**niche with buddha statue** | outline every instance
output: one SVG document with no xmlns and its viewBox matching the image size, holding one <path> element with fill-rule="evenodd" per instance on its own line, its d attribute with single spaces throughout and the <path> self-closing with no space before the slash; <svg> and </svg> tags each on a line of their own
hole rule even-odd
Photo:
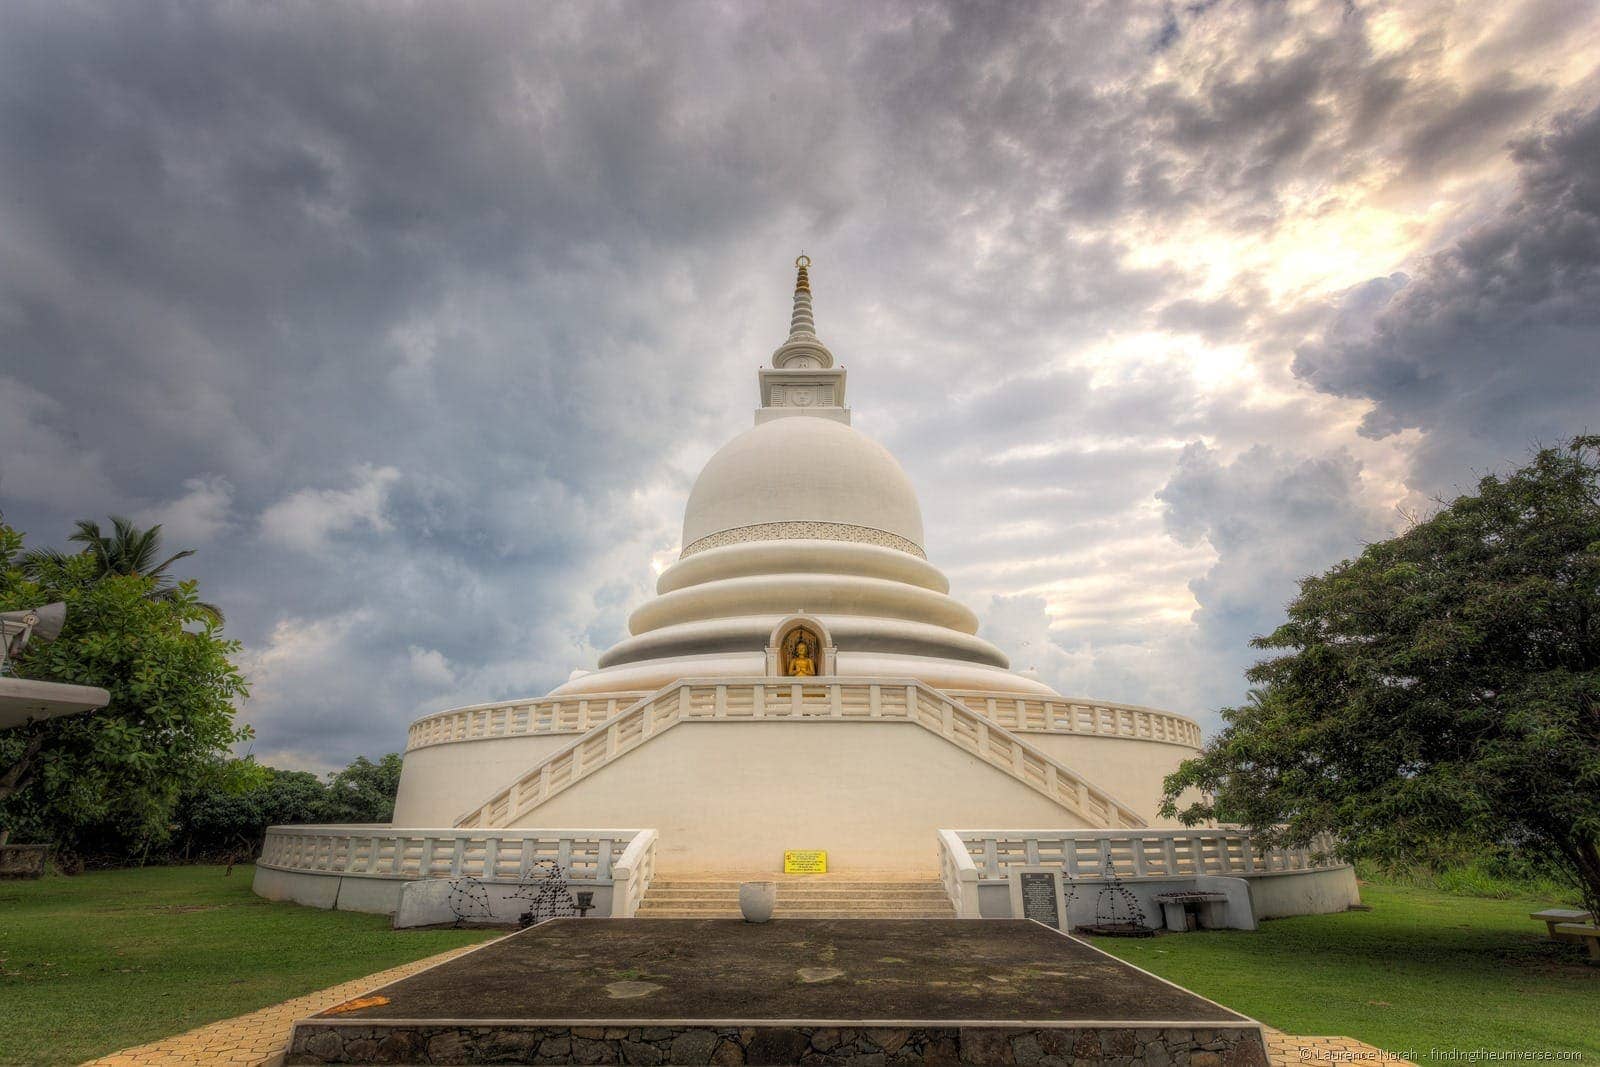
<svg viewBox="0 0 1600 1067">
<path fill-rule="evenodd" d="M 835 674 L 836 649 L 821 621 L 809 616 L 795 616 L 785 620 L 774 630 L 767 649 L 767 672 L 770 676 L 802 678 Z"/>
</svg>

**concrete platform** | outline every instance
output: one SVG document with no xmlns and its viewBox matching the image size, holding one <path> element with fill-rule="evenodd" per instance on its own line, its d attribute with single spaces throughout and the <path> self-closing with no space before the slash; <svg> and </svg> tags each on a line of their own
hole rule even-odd
<svg viewBox="0 0 1600 1067">
<path fill-rule="evenodd" d="M 760 925 L 717 919 L 637 921 L 563 918 L 523 931 L 296 1023 L 287 1063 L 617 1063 L 676 1064 L 1071 1063 L 1079 1060 L 1226 1067 L 1267 1064 L 1260 1024 L 1048 928 L 1028 921 L 787 919 Z"/>
</svg>

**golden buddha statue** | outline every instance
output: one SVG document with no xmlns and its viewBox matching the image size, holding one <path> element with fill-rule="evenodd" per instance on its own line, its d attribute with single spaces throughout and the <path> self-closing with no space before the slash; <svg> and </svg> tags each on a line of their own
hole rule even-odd
<svg viewBox="0 0 1600 1067">
<path fill-rule="evenodd" d="M 805 640 L 801 639 L 796 644 L 788 666 L 788 675 L 794 677 L 814 676 L 816 672 L 814 663 L 809 654 L 809 648 Z"/>
</svg>

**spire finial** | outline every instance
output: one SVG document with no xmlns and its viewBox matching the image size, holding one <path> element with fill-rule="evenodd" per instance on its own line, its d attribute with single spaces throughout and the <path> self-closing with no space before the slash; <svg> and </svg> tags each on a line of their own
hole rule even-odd
<svg viewBox="0 0 1600 1067">
<path fill-rule="evenodd" d="M 812 307 L 812 295 L 809 282 L 809 269 L 812 259 L 803 252 L 794 260 L 797 273 L 793 299 L 790 333 L 784 344 L 774 353 L 773 367 L 783 367 L 791 365 L 826 368 L 833 366 L 833 356 L 817 336 Z"/>
<path fill-rule="evenodd" d="M 815 325 L 812 311 L 808 269 L 811 264 L 811 258 L 802 252 L 795 260 L 797 273 L 791 322 L 790 342 L 803 338 L 815 343 L 816 339 Z"/>
<path fill-rule="evenodd" d="M 772 355 L 770 369 L 764 367 L 759 374 L 761 405 L 756 414 L 757 425 L 771 419 L 792 416 L 822 417 L 849 424 L 851 412 L 844 406 L 845 388 L 845 369 L 836 366 L 833 355 L 817 335 L 813 314 L 809 270 L 813 260 L 803 250 L 794 260 L 796 273 L 790 331 L 786 340 Z"/>
</svg>

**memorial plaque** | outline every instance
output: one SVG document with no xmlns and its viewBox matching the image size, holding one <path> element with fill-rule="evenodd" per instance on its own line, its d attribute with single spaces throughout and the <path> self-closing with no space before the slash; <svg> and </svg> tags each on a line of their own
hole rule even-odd
<svg viewBox="0 0 1600 1067">
<path fill-rule="evenodd" d="M 825 874 L 827 870 L 827 852 L 820 850 L 787 850 L 784 854 L 784 874 Z"/>
<path fill-rule="evenodd" d="M 1019 877 L 1022 918 L 1035 920 L 1058 929 L 1062 927 L 1062 917 L 1059 910 L 1059 900 L 1058 875 L 1054 872 L 1020 872 Z"/>
</svg>

